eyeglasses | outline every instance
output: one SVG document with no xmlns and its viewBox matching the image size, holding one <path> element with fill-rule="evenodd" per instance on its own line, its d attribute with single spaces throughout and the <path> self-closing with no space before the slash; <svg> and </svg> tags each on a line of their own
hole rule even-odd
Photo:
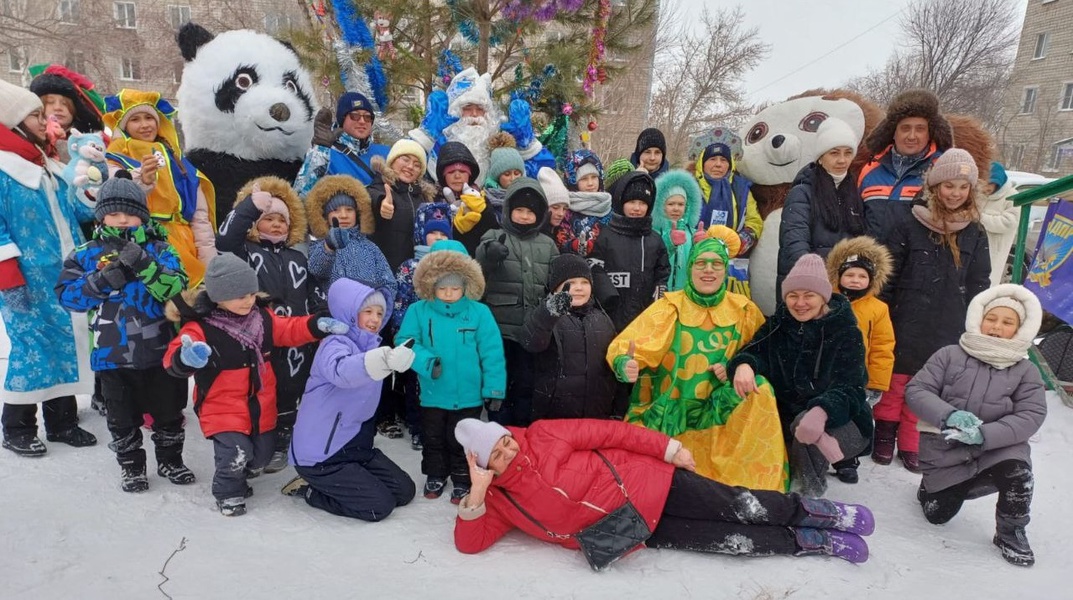
<svg viewBox="0 0 1073 600">
<path fill-rule="evenodd" d="M 361 111 L 354 111 L 347 114 L 347 118 L 354 121 L 361 122 L 365 122 L 372 123 L 374 119 L 373 115 L 367 112 Z"/>
<path fill-rule="evenodd" d="M 726 267 L 722 260 L 717 258 L 709 259 L 704 259 L 698 258 L 691 263 L 691 267 L 696 270 L 703 270 L 724 271 Z"/>
</svg>

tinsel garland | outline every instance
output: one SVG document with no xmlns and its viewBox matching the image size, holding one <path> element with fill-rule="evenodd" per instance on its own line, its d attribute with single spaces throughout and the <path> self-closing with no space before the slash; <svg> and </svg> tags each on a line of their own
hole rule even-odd
<svg viewBox="0 0 1073 600">
<path fill-rule="evenodd" d="M 437 67 L 437 77 L 442 81 L 444 86 L 448 86 L 455 75 L 463 69 L 461 59 L 452 51 L 446 47 L 440 54 Z"/>
<path fill-rule="evenodd" d="M 373 99 L 374 105 L 379 105 L 368 74 L 368 65 L 363 66 L 357 63 L 354 58 L 353 49 L 340 39 L 333 43 L 333 49 L 340 68 L 340 76 L 346 90 L 360 93 L 368 98 Z M 390 145 L 405 135 L 387 119 L 382 117 L 383 111 L 379 106 L 374 106 L 376 114 L 374 122 L 374 134 L 379 143 Z"/>
<path fill-rule="evenodd" d="M 571 13 L 576 12 L 584 5 L 584 0 L 512 0 L 504 8 L 502 12 L 506 18 L 515 22 L 531 19 L 542 23 L 550 21 L 557 17 L 560 13 Z"/>
<path fill-rule="evenodd" d="M 583 84 L 583 89 L 587 96 L 592 97 L 595 83 L 602 83 L 604 78 L 601 73 L 601 68 L 606 52 L 605 40 L 611 14 L 611 7 L 610 0 L 599 0 L 599 6 L 597 12 L 595 25 L 592 32 L 592 43 L 590 47 L 589 57 Z"/>
<path fill-rule="evenodd" d="M 344 42 L 349 46 L 348 55 L 354 47 L 369 51 L 370 57 L 363 69 L 349 68 L 341 61 L 340 65 L 344 86 L 350 89 L 361 90 L 351 87 L 346 74 L 348 73 L 352 76 L 358 71 L 364 70 L 367 88 L 372 94 L 361 92 L 374 101 L 380 113 L 388 108 L 387 81 L 380 62 L 373 52 L 375 42 L 366 22 L 356 10 L 351 0 L 333 0 L 332 7 Z M 352 57 L 347 64 L 354 64 Z M 339 59 L 339 50 L 337 46 L 336 51 Z"/>
<path fill-rule="evenodd" d="M 543 146 L 555 157 L 557 169 L 562 172 L 568 159 L 568 145 L 570 120 L 566 114 L 559 114 L 544 130 L 538 138 Z"/>
</svg>

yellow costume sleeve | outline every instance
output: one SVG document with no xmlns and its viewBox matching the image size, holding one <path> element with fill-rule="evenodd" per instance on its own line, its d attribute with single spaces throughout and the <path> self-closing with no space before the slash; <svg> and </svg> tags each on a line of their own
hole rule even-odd
<svg viewBox="0 0 1073 600">
<path fill-rule="evenodd" d="M 760 238 L 763 228 L 763 220 L 758 210 L 756 202 L 750 190 L 748 197 L 745 215 L 745 227 L 749 229 L 753 232 L 756 239 Z"/>
<path fill-rule="evenodd" d="M 616 359 L 626 356 L 631 341 L 635 343 L 634 356 L 641 369 L 653 369 L 665 358 L 673 340 L 677 318 L 677 309 L 665 298 L 661 298 L 652 304 L 623 330 L 611 343 L 608 348 L 606 359 L 612 370 L 616 369 Z"/>
</svg>

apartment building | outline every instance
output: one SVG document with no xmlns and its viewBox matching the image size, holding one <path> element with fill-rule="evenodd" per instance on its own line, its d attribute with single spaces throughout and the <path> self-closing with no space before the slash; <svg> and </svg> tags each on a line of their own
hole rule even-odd
<svg viewBox="0 0 1073 600">
<path fill-rule="evenodd" d="M 996 134 L 1003 162 L 1011 169 L 1035 172 L 1054 177 L 1073 174 L 1073 0 L 1029 0 L 1022 28 L 1013 75 L 1004 104 L 1006 117 Z"/>
</svg>

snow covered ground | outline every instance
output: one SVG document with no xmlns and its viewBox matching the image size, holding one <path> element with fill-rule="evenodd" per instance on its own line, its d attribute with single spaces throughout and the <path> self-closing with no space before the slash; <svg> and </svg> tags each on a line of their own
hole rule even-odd
<svg viewBox="0 0 1073 600">
<path fill-rule="evenodd" d="M 77 449 L 49 443 L 49 453 L 41 459 L 25 459 L 0 450 L 0 598 L 132 599 L 166 598 L 157 586 L 166 579 L 158 573 L 184 540 L 186 548 L 174 554 L 165 570 L 167 581 L 160 588 L 173 598 L 460 598 L 470 600 L 508 594 L 511 598 L 1069 598 L 1068 540 L 1073 537 L 1073 520 L 1069 513 L 1073 469 L 1073 411 L 1051 395 L 1050 414 L 1033 448 L 1037 481 L 1030 535 L 1038 564 L 1029 570 L 1007 565 L 991 544 L 995 496 L 968 503 L 951 524 L 927 525 L 913 496 L 919 479 L 898 466 L 878 467 L 866 459 L 861 468 L 861 484 L 849 486 L 832 479 L 829 498 L 868 504 L 877 513 L 878 531 L 870 538 L 871 560 L 859 567 L 830 557 L 756 559 L 694 554 L 676 551 L 641 550 L 599 574 L 591 572 L 580 554 L 543 544 L 514 532 L 482 555 L 462 556 L 452 545 L 454 508 L 445 496 L 435 502 L 419 498 L 377 525 L 334 517 L 278 492 L 293 470 L 251 480 L 256 494 L 248 501 L 249 514 L 227 519 L 217 513 L 209 489 L 212 472 L 212 444 L 201 437 L 195 418 L 190 417 L 186 457 L 199 482 L 182 488 L 150 474 L 151 491 L 136 496 L 119 491 L 118 465 L 105 444 L 109 437 L 103 419 L 82 404 L 81 422 L 101 440 L 96 448 Z M 376 439 L 389 456 L 398 461 L 420 485 L 419 453 L 410 450 L 408 440 Z"/>
</svg>

